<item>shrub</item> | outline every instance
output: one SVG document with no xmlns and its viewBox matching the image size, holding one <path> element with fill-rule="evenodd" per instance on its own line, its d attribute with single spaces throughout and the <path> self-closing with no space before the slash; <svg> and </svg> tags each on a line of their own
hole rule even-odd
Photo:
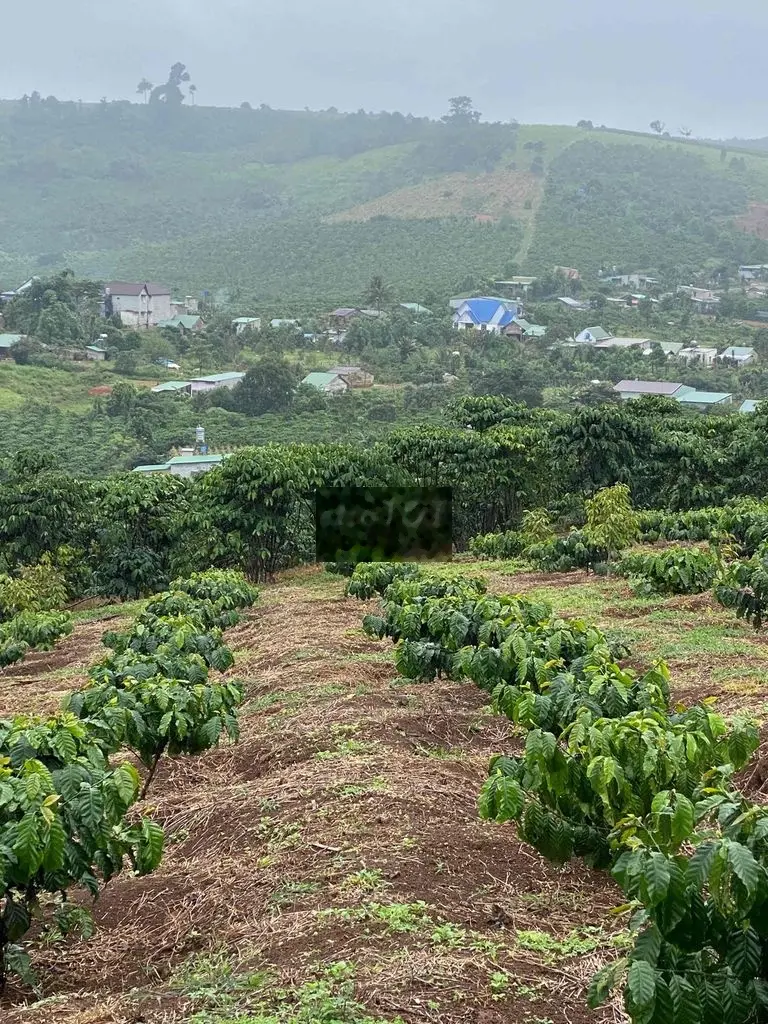
<svg viewBox="0 0 768 1024">
<path fill-rule="evenodd" d="M 718 569 L 718 560 L 713 554 L 694 548 L 671 548 L 657 554 L 628 554 L 622 560 L 618 569 L 620 574 L 631 578 L 633 591 L 640 594 L 697 594 L 709 590 L 713 585 Z"/>
<path fill-rule="evenodd" d="M 0 576 L 0 620 L 14 616 L 21 612 L 37 612 L 50 611 L 62 607 L 68 599 L 68 592 L 65 577 L 46 558 L 34 565 L 23 566 L 16 576 Z"/>
<path fill-rule="evenodd" d="M 526 558 L 540 570 L 548 572 L 565 572 L 581 568 L 593 569 L 597 566 L 607 561 L 608 553 L 606 549 L 598 547 L 590 543 L 584 531 L 573 531 L 564 538 L 557 538 L 550 542 L 533 545 L 526 550 Z"/>
<path fill-rule="evenodd" d="M 638 533 L 638 520 L 631 503 L 629 487 L 623 483 L 599 491 L 593 498 L 585 502 L 586 516 L 586 524 L 583 531 L 587 543 L 592 547 L 606 551 L 609 560 L 634 541 Z"/>
</svg>

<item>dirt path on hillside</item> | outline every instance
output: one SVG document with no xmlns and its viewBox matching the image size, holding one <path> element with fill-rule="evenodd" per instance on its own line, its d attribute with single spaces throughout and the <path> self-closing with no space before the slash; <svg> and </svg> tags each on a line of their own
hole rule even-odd
<svg viewBox="0 0 768 1024">
<path fill-rule="evenodd" d="M 342 597 L 343 583 L 308 571 L 266 589 L 261 603 L 228 637 L 238 656 L 234 674 L 246 683 L 241 742 L 199 757 L 165 762 L 143 809 L 166 828 L 169 849 L 160 870 L 146 878 L 121 877 L 109 885 L 96 905 L 94 939 L 41 946 L 32 955 L 44 983 L 45 1003 L 20 1007 L 21 991 L 8 990 L 17 1005 L 0 1004 L 0 1019 L 10 1024 L 180 1024 L 196 1012 L 222 1012 L 231 1020 L 261 1006 L 277 985 L 290 989 L 289 1005 L 316 998 L 305 983 L 318 978 L 333 990 L 339 970 L 354 981 L 354 996 L 376 1020 L 431 1024 L 570 1024 L 603 1018 L 585 1009 L 585 987 L 596 968 L 615 954 L 609 908 L 621 900 L 603 876 L 575 864 L 558 871 L 516 840 L 513 828 L 480 822 L 475 807 L 490 755 L 514 749 L 511 724 L 488 712 L 485 696 L 474 686 L 451 683 L 415 684 L 397 678 L 389 644 L 369 640 L 359 625 L 369 606 Z M 89 623 L 68 642 L 67 681 L 22 676 L 0 681 L 0 711 L 50 707 L 59 690 L 75 685 L 83 662 L 96 655 L 103 624 Z M 328 970 L 338 960 L 351 966 Z"/>
</svg>

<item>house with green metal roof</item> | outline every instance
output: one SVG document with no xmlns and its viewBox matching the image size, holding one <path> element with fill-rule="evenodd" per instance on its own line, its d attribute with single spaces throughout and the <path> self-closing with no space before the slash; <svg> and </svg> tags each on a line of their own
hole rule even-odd
<svg viewBox="0 0 768 1024">
<path fill-rule="evenodd" d="M 324 393 L 331 394 L 335 394 L 342 393 L 348 390 L 349 386 L 347 382 L 339 373 L 333 372 L 310 372 L 301 382 L 301 384 L 311 386 Z"/>
<path fill-rule="evenodd" d="M 95 361 L 104 361 L 107 357 L 107 350 L 101 346 L 95 345 L 87 345 L 85 351 L 87 359 Z"/>
<path fill-rule="evenodd" d="M 196 314 L 188 314 L 184 315 L 178 315 L 172 318 L 159 321 L 157 325 L 160 328 L 164 328 L 178 330 L 183 333 L 187 331 L 197 331 L 202 330 L 204 326 L 204 322 L 200 316 Z"/>
<path fill-rule="evenodd" d="M 733 395 L 729 393 L 707 392 L 695 390 L 687 390 L 674 396 L 674 398 L 684 406 L 696 408 L 704 411 L 714 406 L 724 406 L 731 405 L 733 401 Z"/>
<path fill-rule="evenodd" d="M 418 303 L 409 302 L 407 303 L 401 303 L 400 308 L 417 315 L 431 315 L 431 311 Z"/>
<path fill-rule="evenodd" d="M 547 330 L 545 326 L 534 324 L 519 316 L 514 318 L 510 324 L 504 330 L 505 336 L 522 338 L 526 339 L 541 338 L 546 336 Z"/>
<path fill-rule="evenodd" d="M 747 414 L 756 412 L 759 404 L 761 404 L 759 400 L 751 400 L 744 400 L 739 409 L 739 413 Z"/>
<path fill-rule="evenodd" d="M 24 340 L 24 335 L 11 333 L 0 333 L 0 359 L 4 359 L 9 357 L 13 346 Z"/>
<path fill-rule="evenodd" d="M 193 454 L 191 455 L 175 456 L 163 464 L 138 466 L 132 472 L 144 474 L 156 474 L 163 473 L 184 478 L 190 478 L 209 471 L 222 463 L 229 455 L 212 454 L 212 455 Z"/>
<path fill-rule="evenodd" d="M 191 394 L 191 382 L 187 381 L 167 381 L 159 384 L 151 389 L 153 393 L 182 393 Z"/>
</svg>

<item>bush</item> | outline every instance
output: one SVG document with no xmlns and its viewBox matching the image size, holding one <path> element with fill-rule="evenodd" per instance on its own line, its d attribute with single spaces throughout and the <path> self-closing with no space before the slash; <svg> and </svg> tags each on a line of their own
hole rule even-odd
<svg viewBox="0 0 768 1024">
<path fill-rule="evenodd" d="M 528 543 L 526 538 L 520 531 L 509 531 L 502 533 L 494 533 L 476 536 L 470 540 L 469 549 L 472 554 L 482 559 L 511 559 L 521 556 Z"/>
<path fill-rule="evenodd" d="M 658 554 L 629 554 L 623 558 L 618 568 L 619 574 L 630 577 L 633 590 L 639 594 L 697 594 L 710 590 L 715 580 L 719 564 L 717 558 L 711 553 L 693 548 L 670 548 Z"/>
<path fill-rule="evenodd" d="M 0 576 L 0 620 L 9 618 L 26 611 L 33 612 L 48 611 L 62 607 L 69 597 L 64 575 L 45 558 L 39 564 L 22 567 L 16 576 Z"/>
<path fill-rule="evenodd" d="M 567 537 L 557 538 L 553 541 L 530 546 L 526 551 L 526 558 L 537 568 L 546 572 L 565 572 L 581 568 L 594 569 L 608 560 L 608 551 L 590 544 L 584 531 L 572 531 Z"/>
</svg>

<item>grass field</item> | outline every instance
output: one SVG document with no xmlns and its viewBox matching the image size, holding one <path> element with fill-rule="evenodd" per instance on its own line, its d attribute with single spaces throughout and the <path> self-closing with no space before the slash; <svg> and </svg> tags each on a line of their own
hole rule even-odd
<svg viewBox="0 0 768 1024">
<path fill-rule="evenodd" d="M 491 714 L 482 691 L 443 680 L 426 686 L 397 678 L 389 643 L 372 641 L 361 631 L 361 616 L 374 607 L 343 597 L 343 581 L 312 568 L 291 572 L 264 588 L 260 603 L 229 636 L 247 692 L 241 743 L 192 759 L 165 763 L 145 810 L 165 826 L 169 845 L 161 870 L 145 879 L 122 877 L 107 888 L 96 907 L 97 939 L 41 946 L 32 955 L 45 980 L 45 1000 L 21 1007 L 22 992 L 10 990 L 1 1018 L 11 1024 L 306 1024 L 327 1019 L 352 1024 L 402 1021 L 411 1024 L 558 1024 L 617 1019 L 615 1007 L 594 1015 L 585 1010 L 584 988 L 595 969 L 623 947 L 623 921 L 609 914 L 620 896 L 604 878 L 575 863 L 559 871 L 516 840 L 514 828 L 479 821 L 475 803 L 491 754 L 516 749 L 519 741 L 509 720 Z M 709 596 L 650 600 L 634 598 L 623 581 L 578 573 L 543 576 L 509 563 L 465 563 L 462 571 L 486 576 L 492 590 L 547 598 L 562 614 L 583 616 L 620 635 L 632 647 L 631 664 L 639 667 L 665 656 L 671 664 L 674 697 L 687 702 L 714 695 L 725 710 L 764 714 L 768 653 L 764 638 L 713 605 Z M 0 676 L 0 713 L 54 710 L 63 692 L 82 683 L 86 665 L 99 654 L 100 634 L 137 610 L 135 605 L 80 612 L 75 634 L 50 653 L 33 654 L 19 667 Z"/>
</svg>

